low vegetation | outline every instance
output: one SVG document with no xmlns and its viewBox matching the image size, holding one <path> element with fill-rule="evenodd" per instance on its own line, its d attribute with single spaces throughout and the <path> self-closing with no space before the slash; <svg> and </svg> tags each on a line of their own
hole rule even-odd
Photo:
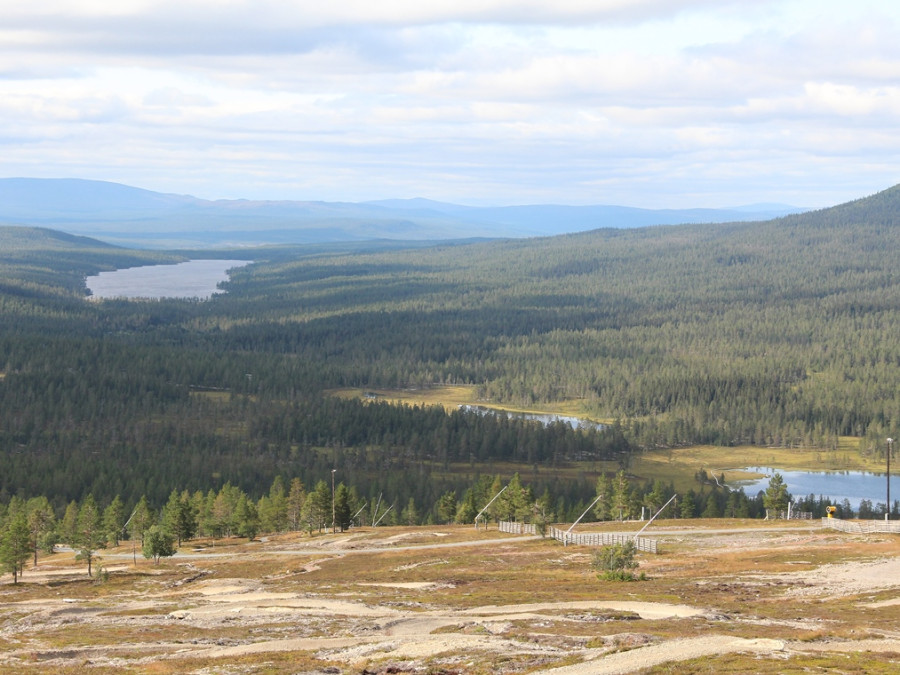
<svg viewBox="0 0 900 675">
<path fill-rule="evenodd" d="M 592 559 L 592 567 L 599 572 L 599 579 L 606 581 L 627 581 L 646 580 L 646 574 L 642 572 L 637 576 L 633 570 L 640 565 L 635 559 L 636 549 L 633 542 L 626 543 L 607 545 L 594 552 Z"/>
<path fill-rule="evenodd" d="M 627 672 L 802 672 L 806 669 L 888 672 L 896 667 L 900 646 L 892 629 L 900 615 L 896 599 L 900 540 L 890 534 L 866 538 L 835 534 L 808 523 L 772 523 L 763 528 L 709 521 L 686 530 L 682 522 L 662 521 L 650 528 L 660 540 L 660 554 L 633 554 L 647 580 L 628 585 L 597 578 L 593 549 L 465 526 L 354 528 L 344 533 L 287 533 L 260 540 L 197 540 L 156 564 L 139 556 L 135 565 L 129 542 L 100 552 L 109 581 L 99 585 L 84 579 L 84 569 L 69 552 L 41 555 L 37 568 L 29 564 L 18 584 L 0 584 L 0 670 L 29 673 L 87 672 L 178 673 L 241 672 L 430 673 L 528 673 L 584 663 L 591 673 L 612 665 Z"/>
</svg>

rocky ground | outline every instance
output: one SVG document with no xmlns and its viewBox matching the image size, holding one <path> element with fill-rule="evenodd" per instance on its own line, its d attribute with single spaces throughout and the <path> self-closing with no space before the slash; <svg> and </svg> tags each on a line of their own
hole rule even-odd
<svg viewBox="0 0 900 675">
<path fill-rule="evenodd" d="M 820 530 L 817 523 L 730 527 L 708 521 L 698 529 L 656 528 L 661 553 L 639 559 L 647 582 L 602 582 L 590 567 L 591 550 L 535 538 L 510 536 L 464 528 L 383 528 L 309 537 L 285 535 L 260 541 L 199 542 L 157 566 L 139 557 L 135 566 L 129 545 L 101 553 L 107 581 L 91 580 L 69 552 L 46 557 L 14 587 L 7 574 L 0 589 L 0 672 L 305 673 L 519 673 L 540 671 L 561 674 L 667 672 L 897 672 L 900 659 L 900 540 L 889 535 L 861 537 Z"/>
</svg>

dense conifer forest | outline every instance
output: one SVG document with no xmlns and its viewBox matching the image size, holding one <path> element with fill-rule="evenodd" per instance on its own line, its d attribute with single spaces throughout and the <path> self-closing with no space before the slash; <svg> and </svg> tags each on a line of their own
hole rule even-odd
<svg viewBox="0 0 900 675">
<path fill-rule="evenodd" d="M 766 222 L 603 230 L 552 238 L 343 251 L 320 248 L 269 248 L 226 253 L 254 263 L 234 271 L 226 293 L 205 301 L 89 301 L 83 277 L 105 269 L 223 255 L 219 253 L 134 251 L 42 229 L 0 227 L 0 503 L 46 497 L 60 518 L 67 504 L 91 497 L 106 506 L 118 495 L 129 510 L 144 496 L 159 509 L 176 489 L 193 495 L 234 486 L 256 501 L 268 493 L 277 475 L 313 487 L 334 469 L 361 502 L 385 497 L 425 518 L 437 519 L 439 500 L 449 492 L 459 499 L 484 477 L 477 468 L 493 462 L 518 468 L 535 496 L 546 494 L 560 516 L 588 503 L 596 488 L 592 480 L 555 481 L 540 469 L 578 461 L 615 460 L 624 466 L 634 450 L 700 443 L 810 446 L 830 451 L 842 436 L 858 437 L 861 453 L 879 453 L 900 420 L 900 278 L 894 253 L 900 249 L 900 187 L 831 209 Z M 326 393 L 336 387 L 423 387 L 438 384 L 474 384 L 484 400 L 521 406 L 576 400 L 588 415 L 616 422 L 591 432 L 476 413 L 340 399 Z"/>
</svg>

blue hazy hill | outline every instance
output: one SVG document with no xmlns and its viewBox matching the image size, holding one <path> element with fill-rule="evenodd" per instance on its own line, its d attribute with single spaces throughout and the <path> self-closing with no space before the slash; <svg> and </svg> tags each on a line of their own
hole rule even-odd
<svg viewBox="0 0 900 675">
<path fill-rule="evenodd" d="M 657 225 L 765 220 L 804 210 L 786 205 L 761 205 L 723 209 L 654 210 L 617 206 L 530 205 L 493 207 L 473 207 L 423 199 L 387 200 L 360 203 L 304 201 L 205 200 L 188 195 L 161 193 L 111 182 L 74 179 L 0 178 L 0 223 L 46 227 L 124 244 L 151 246 L 204 246 L 339 242 L 385 239 L 412 241 L 462 239 L 476 237 L 509 238 L 547 236 L 603 228 L 627 228 Z"/>
</svg>

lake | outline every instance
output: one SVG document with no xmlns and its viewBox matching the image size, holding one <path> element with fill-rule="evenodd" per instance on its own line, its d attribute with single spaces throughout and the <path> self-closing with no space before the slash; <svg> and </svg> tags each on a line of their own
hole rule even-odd
<svg viewBox="0 0 900 675">
<path fill-rule="evenodd" d="M 861 500 L 868 499 L 875 505 L 885 502 L 887 481 L 885 474 L 855 471 L 839 472 L 825 472 L 784 470 L 767 467 L 749 467 L 743 470 L 766 474 L 765 478 L 729 483 L 733 487 L 742 487 L 748 496 L 755 496 L 759 490 L 765 491 L 769 483 L 769 477 L 777 471 L 783 478 L 790 493 L 796 498 L 802 498 L 812 494 L 817 497 L 821 495 L 831 498 L 832 503 L 839 503 L 845 498 L 849 500 L 854 509 L 858 509 Z M 896 488 L 892 471 L 891 488 L 891 502 L 900 497 L 900 492 L 895 493 L 893 489 L 900 489 L 900 484 Z"/>
<path fill-rule="evenodd" d="M 247 265 L 250 261 L 240 260 L 193 260 L 186 262 L 168 265 L 152 265 L 128 268 L 107 272 L 86 278 L 86 284 L 93 298 L 102 299 L 124 298 L 129 299 L 139 298 L 156 299 L 168 298 L 199 299 L 208 299 L 214 294 L 223 292 L 216 285 L 228 279 L 227 270 Z"/>
</svg>

